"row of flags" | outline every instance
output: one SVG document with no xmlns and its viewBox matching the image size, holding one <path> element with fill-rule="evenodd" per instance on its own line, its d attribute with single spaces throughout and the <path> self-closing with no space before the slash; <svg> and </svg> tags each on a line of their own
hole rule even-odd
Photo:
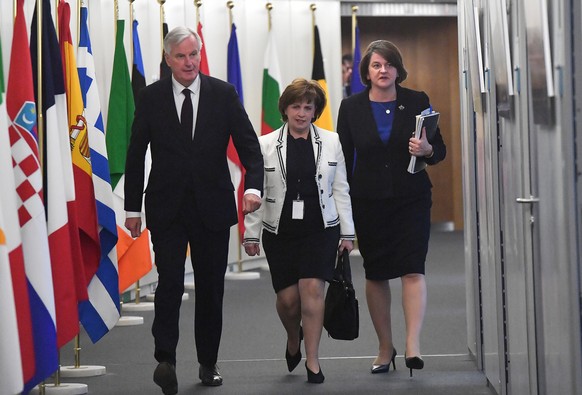
<svg viewBox="0 0 582 395">
<path fill-rule="evenodd" d="M 50 0 L 43 0 L 42 43 L 38 42 L 36 8 L 31 23 L 30 47 L 23 8 L 24 0 L 17 0 L 7 85 L 0 66 L 0 183 L 0 308 L 0 394 L 27 393 L 58 370 L 58 349 L 79 334 L 79 321 L 93 342 L 97 342 L 115 325 L 120 315 L 119 295 L 152 269 L 149 234 L 146 228 L 140 237 L 133 240 L 124 227 L 123 193 L 125 158 L 138 91 L 146 85 L 136 21 L 133 22 L 133 64 L 130 76 L 123 40 L 124 20 L 117 21 L 116 40 L 107 126 L 103 122 L 88 25 L 88 9 L 83 5 L 80 10 L 79 43 L 75 52 L 70 27 L 70 5 L 63 0 L 58 3 L 59 38 L 52 19 Z M 282 125 L 277 103 L 282 90 L 280 71 L 272 34 L 270 31 L 264 58 L 261 134 L 266 134 Z M 244 98 L 236 29 L 233 23 L 228 46 L 228 81 L 235 86 L 243 103 Z M 232 172 L 238 203 L 242 200 L 244 171 L 231 141 L 227 156 L 236 171 Z M 327 92 L 318 29 L 314 26 L 315 43 L 312 78 L 319 81 Z M 318 122 L 318 126 L 332 130 L 331 115 L 328 108 Z M 200 72 L 210 75 L 204 45 Z M 239 203 L 239 233 L 244 233 L 244 223 Z M 42 73 L 42 95 L 35 90 Z M 39 44 L 42 52 L 40 70 L 37 59 Z M 164 76 L 165 64 L 162 58 L 159 75 Z M 203 41 L 202 26 L 199 22 L 197 30 Z"/>
<path fill-rule="evenodd" d="M 59 366 L 58 349 L 78 335 L 81 324 L 93 342 L 99 341 L 117 322 L 120 315 L 120 294 L 150 270 L 152 265 L 148 232 L 135 242 L 123 229 L 123 178 L 125 151 L 133 120 L 134 97 L 123 45 L 123 20 L 118 28 L 111 93 L 107 135 L 103 120 L 87 21 L 88 11 L 84 5 L 80 11 L 80 39 L 75 52 L 70 29 L 70 6 L 63 0 L 58 3 L 59 38 L 52 18 L 50 0 L 42 0 L 43 12 L 39 17 L 36 7 L 30 24 L 30 46 L 24 11 L 24 0 L 17 0 L 8 79 L 5 85 L 3 61 L 0 56 L 0 210 L 0 347 L 0 394 L 27 393 L 56 372 Z M 141 83 L 133 81 L 135 86 L 146 86 L 141 64 Z M 42 33 L 37 35 L 37 20 L 42 16 Z M 141 62 L 138 39 L 135 58 Z M 110 147 L 123 147 L 114 152 Z M 39 48 L 42 55 L 38 63 Z"/>
</svg>

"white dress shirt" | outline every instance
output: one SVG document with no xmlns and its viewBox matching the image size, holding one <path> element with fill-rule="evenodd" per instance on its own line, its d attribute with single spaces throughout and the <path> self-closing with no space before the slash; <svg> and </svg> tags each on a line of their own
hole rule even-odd
<svg viewBox="0 0 582 395">
<path fill-rule="evenodd" d="M 174 98 L 175 103 L 178 116 L 180 119 L 182 105 L 185 99 L 185 96 L 183 92 L 184 89 L 189 89 L 191 92 L 191 98 L 193 109 L 193 121 L 192 140 L 194 137 L 200 94 L 200 78 L 197 76 L 190 86 L 184 86 L 179 83 L 172 74 L 172 86 Z"/>
</svg>

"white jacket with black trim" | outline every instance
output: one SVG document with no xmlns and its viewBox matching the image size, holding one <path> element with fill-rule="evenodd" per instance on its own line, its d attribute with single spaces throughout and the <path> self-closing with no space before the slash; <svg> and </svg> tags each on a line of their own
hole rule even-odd
<svg viewBox="0 0 582 395">
<path fill-rule="evenodd" d="M 325 229 L 340 224 L 340 238 L 346 240 L 355 240 L 355 233 L 344 157 L 338 135 L 333 132 L 312 125 L 310 134 L 315 157 L 316 169 L 315 178 L 320 194 L 320 205 Z M 260 235 L 262 227 L 277 235 L 287 187 L 286 157 L 288 132 L 287 123 L 280 128 L 259 138 L 264 161 L 264 190 L 261 207 L 256 211 L 245 216 L 245 223 L 244 243 L 259 243 Z"/>
</svg>

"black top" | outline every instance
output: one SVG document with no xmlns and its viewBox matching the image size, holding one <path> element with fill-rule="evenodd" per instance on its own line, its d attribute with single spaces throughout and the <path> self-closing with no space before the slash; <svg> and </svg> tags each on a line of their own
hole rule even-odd
<svg viewBox="0 0 582 395">
<path fill-rule="evenodd" d="M 322 215 L 319 200 L 318 188 L 315 179 L 315 175 L 316 171 L 314 153 L 310 133 L 306 139 L 300 138 L 295 139 L 289 134 L 287 140 L 287 157 L 286 161 L 287 173 L 287 189 L 279 229 L 279 233 L 294 233 L 299 234 L 307 232 L 319 231 L 324 228 Z M 294 200 L 302 200 L 304 203 L 304 215 L 302 220 L 296 219 L 292 219 L 292 206 Z"/>
</svg>

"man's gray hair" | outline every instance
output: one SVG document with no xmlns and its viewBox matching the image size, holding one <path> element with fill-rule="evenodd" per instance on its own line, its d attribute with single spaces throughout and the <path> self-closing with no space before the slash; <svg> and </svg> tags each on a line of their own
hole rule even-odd
<svg viewBox="0 0 582 395">
<path fill-rule="evenodd" d="M 169 55 L 173 46 L 180 44 L 184 40 L 191 36 L 194 36 L 198 43 L 198 50 L 201 51 L 202 47 L 202 42 L 200 37 L 197 32 L 187 27 L 180 26 L 171 30 L 165 37 L 163 43 L 164 48 L 164 52 Z"/>
</svg>

